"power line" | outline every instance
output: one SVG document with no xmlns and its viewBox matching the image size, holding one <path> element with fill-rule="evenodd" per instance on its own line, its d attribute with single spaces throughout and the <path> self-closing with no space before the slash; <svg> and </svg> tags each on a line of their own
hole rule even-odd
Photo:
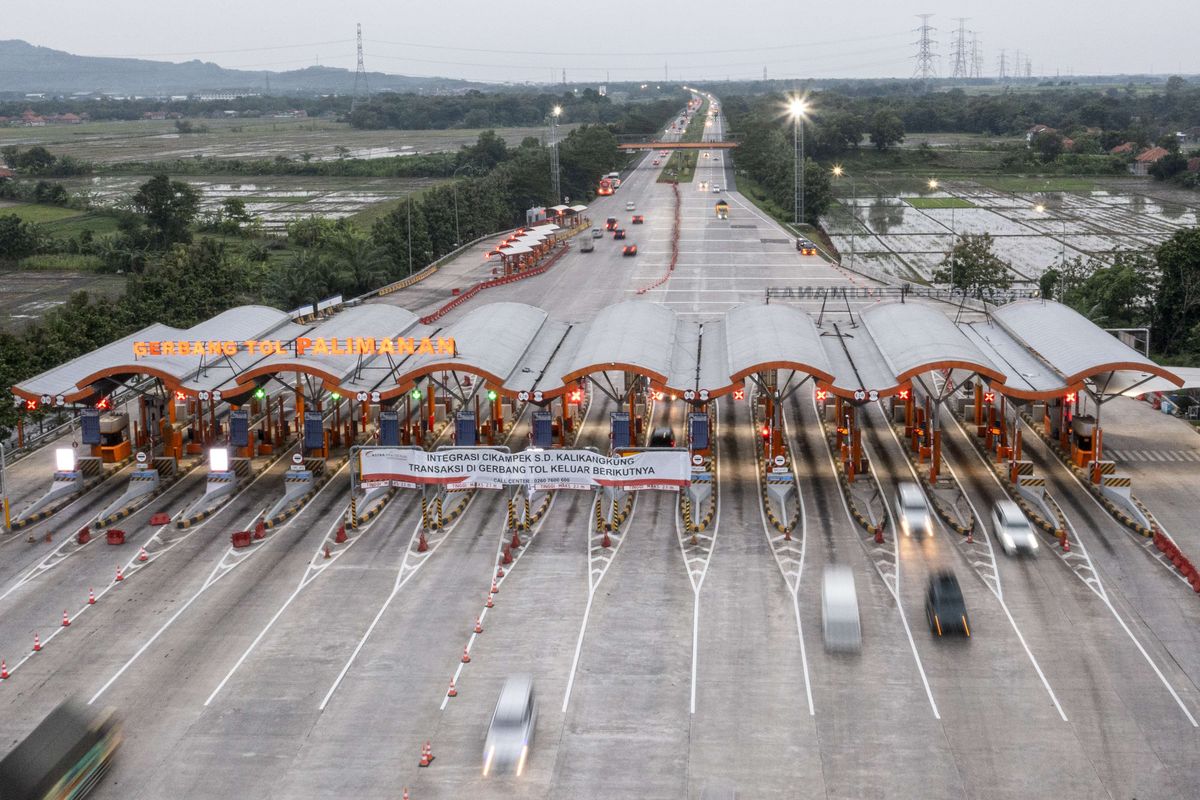
<svg viewBox="0 0 1200 800">
<path fill-rule="evenodd" d="M 932 49 L 936 42 L 930 36 L 936 30 L 929 25 L 929 19 L 934 15 L 930 14 L 918 14 L 923 23 L 914 31 L 920 34 L 919 41 L 912 43 L 918 45 L 918 52 L 915 57 L 916 65 L 913 76 L 925 81 L 937 76 L 934 61 L 936 57 Z"/>
</svg>

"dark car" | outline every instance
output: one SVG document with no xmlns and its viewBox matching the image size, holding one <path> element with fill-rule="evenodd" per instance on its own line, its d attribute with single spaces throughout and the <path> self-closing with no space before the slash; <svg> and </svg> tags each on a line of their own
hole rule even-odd
<svg viewBox="0 0 1200 800">
<path fill-rule="evenodd" d="M 622 252 L 622 256 L 637 256 L 637 244 L 631 244 L 623 247 Z"/>
<path fill-rule="evenodd" d="M 619 228 L 615 228 L 613 231 L 613 236 L 614 240 L 621 240 L 626 238 L 626 233 L 624 229 Z"/>
<path fill-rule="evenodd" d="M 659 447 L 670 448 L 675 447 L 675 437 L 673 431 L 670 427 L 665 426 L 654 428 L 649 439 L 649 447 Z"/>
<path fill-rule="evenodd" d="M 810 256 L 814 256 L 818 253 L 816 246 L 810 241 L 804 238 L 798 238 L 796 241 L 796 247 L 801 255 Z"/>
<path fill-rule="evenodd" d="M 931 631 L 940 636 L 951 631 L 956 631 L 970 637 L 970 630 L 968 616 L 960 586 L 954 574 L 946 570 L 934 574 L 929 581 L 926 594 L 925 606 L 927 618 Z"/>
<path fill-rule="evenodd" d="M 632 218 L 632 224 L 644 224 L 644 215 L 634 215 Z"/>
<path fill-rule="evenodd" d="M 616 218 L 611 217 L 606 219 L 606 229 L 611 231 L 616 229 L 618 221 Z"/>
</svg>

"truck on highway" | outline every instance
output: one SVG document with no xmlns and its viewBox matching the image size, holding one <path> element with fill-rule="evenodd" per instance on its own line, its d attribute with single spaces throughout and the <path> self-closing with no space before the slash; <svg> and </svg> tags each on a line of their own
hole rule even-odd
<svg viewBox="0 0 1200 800">
<path fill-rule="evenodd" d="M 727 202 L 724 200 L 719 200 L 715 205 L 715 213 L 717 218 L 723 220 L 728 218 L 729 207 Z"/>
<path fill-rule="evenodd" d="M 597 192 L 598 195 L 603 196 L 613 195 L 614 188 L 610 179 L 606 177 L 600 180 Z"/>
<path fill-rule="evenodd" d="M 93 709 L 76 700 L 68 700 L 56 708 L 20 743 L 0 761 L 0 798 L 7 800 L 77 799 L 85 796 L 101 779 L 121 741 L 120 726 L 114 711 Z"/>
</svg>

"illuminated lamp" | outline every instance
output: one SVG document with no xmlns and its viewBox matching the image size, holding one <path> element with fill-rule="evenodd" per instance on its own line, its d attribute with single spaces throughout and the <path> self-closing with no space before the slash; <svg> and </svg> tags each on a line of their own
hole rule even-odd
<svg viewBox="0 0 1200 800">
<path fill-rule="evenodd" d="M 209 452 L 209 464 L 210 472 L 229 472 L 229 451 L 225 448 L 212 448 Z"/>
<path fill-rule="evenodd" d="M 55 455 L 56 470 L 60 472 L 75 472 L 75 454 L 73 448 L 56 448 Z"/>
</svg>

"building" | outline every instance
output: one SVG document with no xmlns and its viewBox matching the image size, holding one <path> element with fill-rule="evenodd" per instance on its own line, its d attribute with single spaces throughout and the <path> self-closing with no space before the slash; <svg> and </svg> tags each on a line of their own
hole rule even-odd
<svg viewBox="0 0 1200 800">
<path fill-rule="evenodd" d="M 1027 129 L 1026 137 L 1027 145 L 1032 146 L 1033 140 L 1039 135 L 1045 133 L 1057 133 L 1057 130 L 1046 125 L 1042 124 L 1037 124 Z"/>
<path fill-rule="evenodd" d="M 8 168 L 4 167 L 0 167 L 0 183 L 9 180 L 13 179 L 15 175 L 14 171 Z"/>
<path fill-rule="evenodd" d="M 1115 147 L 1110 150 L 1110 154 L 1115 155 L 1126 155 L 1134 153 L 1135 149 L 1135 143 L 1131 142 L 1126 142 Z"/>
<path fill-rule="evenodd" d="M 1193 157 L 1188 160 L 1187 165 L 1187 171 L 1195 173 L 1200 171 L 1200 157 Z"/>
<path fill-rule="evenodd" d="M 1130 166 L 1130 170 L 1132 174 L 1141 176 L 1148 175 L 1150 167 L 1169 154 L 1169 151 L 1164 148 L 1156 146 L 1145 150 L 1138 155 Z"/>
<path fill-rule="evenodd" d="M 1200 126 L 1196 126 L 1176 133 L 1176 138 L 1181 149 L 1186 149 L 1200 146 Z"/>
<path fill-rule="evenodd" d="M 195 99 L 202 102 L 229 101 L 251 97 L 257 97 L 261 95 L 257 92 L 241 90 L 228 90 L 226 91 L 218 91 L 202 92 L 195 95 Z"/>
</svg>

